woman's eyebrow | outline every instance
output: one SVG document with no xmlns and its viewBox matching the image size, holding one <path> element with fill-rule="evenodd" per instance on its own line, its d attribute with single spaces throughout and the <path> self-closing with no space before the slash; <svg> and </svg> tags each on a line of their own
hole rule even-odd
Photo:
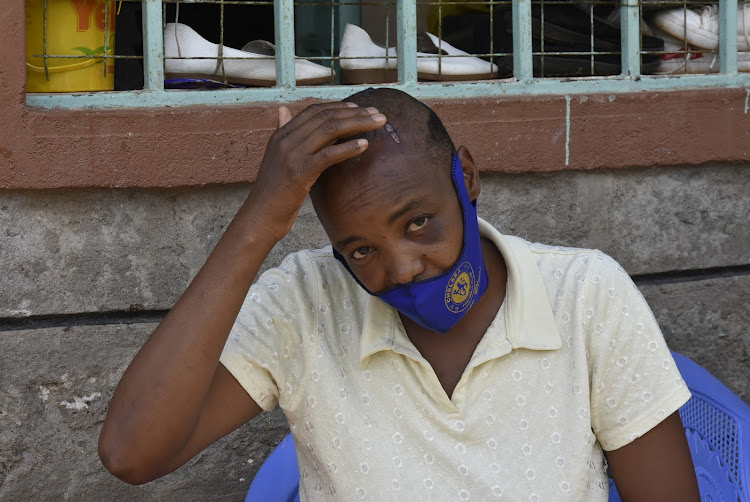
<svg viewBox="0 0 750 502">
<path fill-rule="evenodd" d="M 363 237 L 355 235 L 354 236 L 350 236 L 346 238 L 336 242 L 334 246 L 336 250 L 342 250 L 348 245 L 353 242 L 360 240 L 363 240 Z"/>
<path fill-rule="evenodd" d="M 428 203 L 428 197 L 424 196 L 412 200 L 408 202 L 402 206 L 389 216 L 388 221 L 389 225 L 393 223 L 400 218 L 405 214 L 411 211 L 427 205 Z"/>
<path fill-rule="evenodd" d="M 392 214 L 388 217 L 388 223 L 392 224 L 397 220 L 410 211 L 424 207 L 428 205 L 430 198 L 427 196 L 422 196 L 409 201 L 399 208 Z M 352 235 L 338 241 L 333 246 L 338 250 L 343 250 L 347 245 L 360 240 L 364 240 L 364 237 L 357 235 Z"/>
</svg>

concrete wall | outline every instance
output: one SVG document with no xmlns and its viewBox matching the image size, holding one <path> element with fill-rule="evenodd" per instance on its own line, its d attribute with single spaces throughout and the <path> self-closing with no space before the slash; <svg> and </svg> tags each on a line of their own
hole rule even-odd
<svg viewBox="0 0 750 502">
<path fill-rule="evenodd" d="M 101 500 L 182 501 L 242 500 L 256 469 L 287 430 L 279 411 L 261 416 L 211 447 L 172 475 L 141 487 L 128 487 L 105 472 L 96 456 L 96 441 L 113 389 L 132 356 L 195 274 L 250 189 L 250 185 L 217 185 L 185 189 L 89 189 L 37 191 L 0 191 L 0 261 L 6 268 L 0 295 L 0 501 L 41 500 L 97 501 Z M 504 232 L 547 243 L 599 248 L 615 257 L 632 274 L 652 306 L 671 347 L 701 363 L 750 402 L 750 232 L 750 177 L 747 169 L 738 165 L 706 165 L 702 166 L 558 172 L 547 174 L 484 174 L 479 213 Z M 298 248 L 324 246 L 327 241 L 308 203 L 288 237 L 276 247 L 265 265 L 276 265 L 285 254 Z"/>
</svg>

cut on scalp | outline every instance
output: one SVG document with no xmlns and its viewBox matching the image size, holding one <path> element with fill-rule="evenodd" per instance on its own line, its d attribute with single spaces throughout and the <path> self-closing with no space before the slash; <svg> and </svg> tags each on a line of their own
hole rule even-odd
<svg viewBox="0 0 750 502">
<path fill-rule="evenodd" d="M 434 162 L 450 167 L 450 159 L 455 152 L 455 146 L 438 115 L 425 104 L 402 91 L 390 88 L 369 88 L 343 99 L 361 107 L 374 107 L 386 116 L 387 124 L 393 128 L 404 148 L 422 150 Z M 379 128 L 354 137 L 367 139 L 370 144 L 370 149 L 376 149 L 380 141 L 394 141 L 390 133 L 383 128 Z"/>
</svg>

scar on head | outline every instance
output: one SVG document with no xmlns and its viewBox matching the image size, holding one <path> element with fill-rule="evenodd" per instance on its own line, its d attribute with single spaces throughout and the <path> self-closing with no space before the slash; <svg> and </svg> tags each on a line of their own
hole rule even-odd
<svg viewBox="0 0 750 502">
<path fill-rule="evenodd" d="M 398 144 L 402 142 L 397 134 L 396 130 L 390 123 L 386 122 L 384 128 L 386 131 L 394 141 Z"/>
</svg>

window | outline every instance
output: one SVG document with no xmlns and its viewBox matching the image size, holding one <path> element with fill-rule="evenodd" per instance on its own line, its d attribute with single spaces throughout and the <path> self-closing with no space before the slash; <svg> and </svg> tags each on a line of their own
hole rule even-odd
<svg viewBox="0 0 750 502">
<path fill-rule="evenodd" d="M 105 75 L 114 59 L 143 65 L 143 88 L 117 92 L 27 93 L 27 105 L 51 108 L 92 108 L 286 102 L 307 98 L 340 99 L 363 88 L 373 75 L 349 71 L 367 69 L 367 60 L 379 62 L 391 84 L 423 99 L 452 97 L 459 98 L 684 89 L 750 86 L 750 36 L 750 6 L 730 0 L 710 4 L 668 0 L 602 0 L 577 3 L 566 0 L 265 0 L 141 0 L 142 11 L 143 54 L 112 54 L 109 41 L 113 15 L 123 2 L 112 0 L 26 0 L 28 26 L 29 10 L 41 5 L 44 25 L 41 31 L 42 48 L 29 46 L 29 58 L 37 57 L 34 71 L 46 76 L 57 58 L 95 66 Z M 218 46 L 230 48 L 244 32 L 230 26 L 251 18 L 254 26 L 264 26 L 266 40 L 272 35 L 275 49 L 257 44 L 246 49 L 274 68 L 277 81 L 271 85 L 203 90 L 171 88 L 170 76 L 207 76 L 223 84 L 241 58 L 228 54 L 182 54 L 167 37 L 170 23 L 187 26 L 189 10 L 201 8 L 213 8 L 218 37 Z M 53 6 L 63 1 L 78 5 L 80 14 L 103 26 L 102 45 L 76 56 L 53 54 L 48 45 Z M 342 50 L 348 24 L 375 40 L 373 47 L 379 44 L 392 49 L 375 55 Z M 466 80 L 434 80 L 446 76 L 449 65 L 464 56 L 453 53 L 454 47 L 465 50 L 480 63 L 463 74 Z M 658 16 L 671 27 L 676 40 L 668 47 L 644 27 Z M 708 27 L 715 40 L 694 45 L 691 35 L 696 22 Z M 323 69 L 323 78 L 297 68 L 306 61 Z M 654 75 L 662 61 L 671 61 L 672 72 Z M 245 18 L 235 16 L 237 9 L 246 9 Z M 174 67 L 172 61 L 187 62 Z"/>
</svg>

